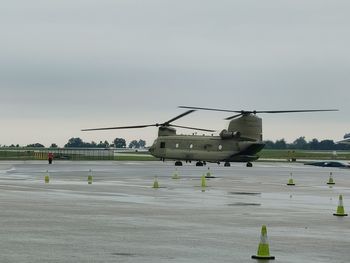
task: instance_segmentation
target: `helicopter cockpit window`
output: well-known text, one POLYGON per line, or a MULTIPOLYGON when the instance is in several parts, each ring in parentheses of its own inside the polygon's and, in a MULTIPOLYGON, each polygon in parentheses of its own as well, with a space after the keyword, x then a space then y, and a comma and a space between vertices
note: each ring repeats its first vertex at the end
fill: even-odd
POLYGON ((222 150, 223 146, 221 145, 219 145, 218 148, 220 151, 222 150))
POLYGON ((161 142, 160 144, 160 148, 165 148, 165 142, 161 142))

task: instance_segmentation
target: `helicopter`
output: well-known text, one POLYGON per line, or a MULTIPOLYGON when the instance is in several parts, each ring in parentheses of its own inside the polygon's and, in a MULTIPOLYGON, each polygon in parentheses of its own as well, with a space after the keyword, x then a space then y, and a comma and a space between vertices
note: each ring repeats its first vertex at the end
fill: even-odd
POLYGON ((350 133, 348 133, 344 135, 343 140, 337 142, 337 143, 346 144, 350 144, 350 133))
POLYGON ((256 154, 261 151, 265 145, 263 141, 262 130, 262 119, 255 114, 262 113, 283 113, 333 111, 339 111, 335 109, 319 110, 298 110, 276 111, 253 111, 239 110, 241 111, 199 107, 179 106, 179 108, 187 109, 187 111, 165 122, 152 124, 101 128, 84 129, 81 131, 111 130, 114 129, 128 129, 152 127, 158 127, 158 136, 149 149, 150 154, 162 161, 169 160, 175 160, 175 166, 183 166, 182 161, 189 162, 195 161, 197 166, 205 166, 207 162, 220 164, 222 161, 226 167, 230 166, 230 162, 245 162, 247 167, 252 167, 252 162, 260 157, 256 154), (208 132, 216 132, 215 130, 176 125, 171 123, 187 115, 192 113, 197 110, 205 110, 235 113, 235 115, 225 118, 225 120, 230 120, 229 124, 227 129, 223 129, 218 135, 199 135, 195 134, 189 135, 178 135, 175 128, 182 128, 208 132))

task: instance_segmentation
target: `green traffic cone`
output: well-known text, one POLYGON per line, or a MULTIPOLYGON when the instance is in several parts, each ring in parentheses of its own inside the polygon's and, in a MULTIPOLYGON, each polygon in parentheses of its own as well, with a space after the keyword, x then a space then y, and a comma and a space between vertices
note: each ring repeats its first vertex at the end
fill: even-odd
POLYGON ((334 185, 335 183, 334 178, 333 180, 332 172, 330 172, 329 180, 328 180, 327 184, 330 185, 334 185))
POLYGON ((292 177, 292 173, 290 173, 290 179, 288 181, 287 185, 292 186, 294 186, 295 185, 294 181, 292 177))
POLYGON ((207 186, 206 183, 206 178, 204 174, 201 178, 201 187, 205 188, 207 186))
POLYGON ((47 169, 46 174, 44 178, 45 183, 49 183, 50 179, 48 170, 47 169))
POLYGON ((154 180, 153 188, 157 188, 155 189, 159 188, 159 184, 156 176, 154 180))
POLYGON ((261 234, 260 241, 258 248, 257 255, 253 255, 252 258, 255 259, 275 259, 275 257, 270 255, 269 246, 267 236, 267 229, 265 225, 263 225, 261 230, 261 234))
POLYGON ((348 216, 348 214, 345 214, 345 212, 343 204, 343 196, 341 195, 339 195, 339 199, 338 203, 337 212, 332 215, 337 216, 348 216))

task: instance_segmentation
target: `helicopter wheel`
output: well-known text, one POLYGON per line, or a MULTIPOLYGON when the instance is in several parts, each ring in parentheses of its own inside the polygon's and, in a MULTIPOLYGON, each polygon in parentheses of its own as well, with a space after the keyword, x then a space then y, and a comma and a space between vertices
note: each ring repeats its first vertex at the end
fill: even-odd
POLYGON ((231 167, 230 162, 225 162, 224 166, 226 167, 230 167, 230 165, 231 167))
POLYGON ((196 166, 203 166, 203 163, 199 161, 196 163, 196 166))
POLYGON ((175 166, 182 166, 183 165, 181 161, 176 161, 175 164, 175 166))
POLYGON ((254 165, 250 162, 247 162, 246 167, 252 167, 254 165))

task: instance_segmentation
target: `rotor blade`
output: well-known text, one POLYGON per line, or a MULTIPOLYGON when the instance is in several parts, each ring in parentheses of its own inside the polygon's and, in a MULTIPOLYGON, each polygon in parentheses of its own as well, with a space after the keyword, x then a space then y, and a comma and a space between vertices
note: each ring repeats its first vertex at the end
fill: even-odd
POLYGON ((242 111, 228 110, 224 109, 208 108, 198 107, 182 106, 178 106, 178 108, 192 109, 195 110, 202 110, 215 111, 230 112, 242 113, 242 111))
POLYGON ((210 132, 215 132, 215 130, 204 129, 191 127, 184 126, 174 125, 170 124, 169 126, 180 128, 182 128, 196 130, 210 132))
POLYGON ((319 112, 336 111, 340 111, 337 109, 314 109, 312 110, 290 110, 274 111, 247 111, 247 113, 290 113, 307 112, 319 112))
POLYGON ((174 121, 183 117, 195 111, 196 110, 190 110, 188 111, 187 111, 167 121, 162 124, 163 125, 167 126, 168 125, 172 122, 174 122, 174 121))
POLYGON ((179 108, 193 109, 198 110, 220 111, 223 112, 234 112, 243 114, 247 114, 254 113, 254 114, 259 113, 284 113, 303 112, 316 112, 335 111, 340 111, 337 109, 321 109, 303 110, 286 110, 268 111, 260 111, 252 110, 254 111, 236 110, 231 110, 223 109, 211 108, 197 107, 183 106, 179 106, 179 108))
POLYGON ((238 117, 242 115, 244 115, 244 113, 242 113, 229 117, 225 118, 225 120, 230 120, 238 117))
POLYGON ((225 120, 229 120, 233 119, 242 115, 249 114, 266 113, 294 113, 311 112, 317 112, 334 111, 339 111, 336 109, 323 109, 319 110, 294 110, 276 111, 243 111, 242 109, 241 113, 230 117, 225 118, 225 120))
POLYGON ((121 129, 125 129, 142 128, 155 126, 159 126, 159 124, 153 124, 149 125, 144 125, 130 126, 114 127, 100 128, 84 129, 81 131, 89 131, 104 130, 108 130, 121 129))

